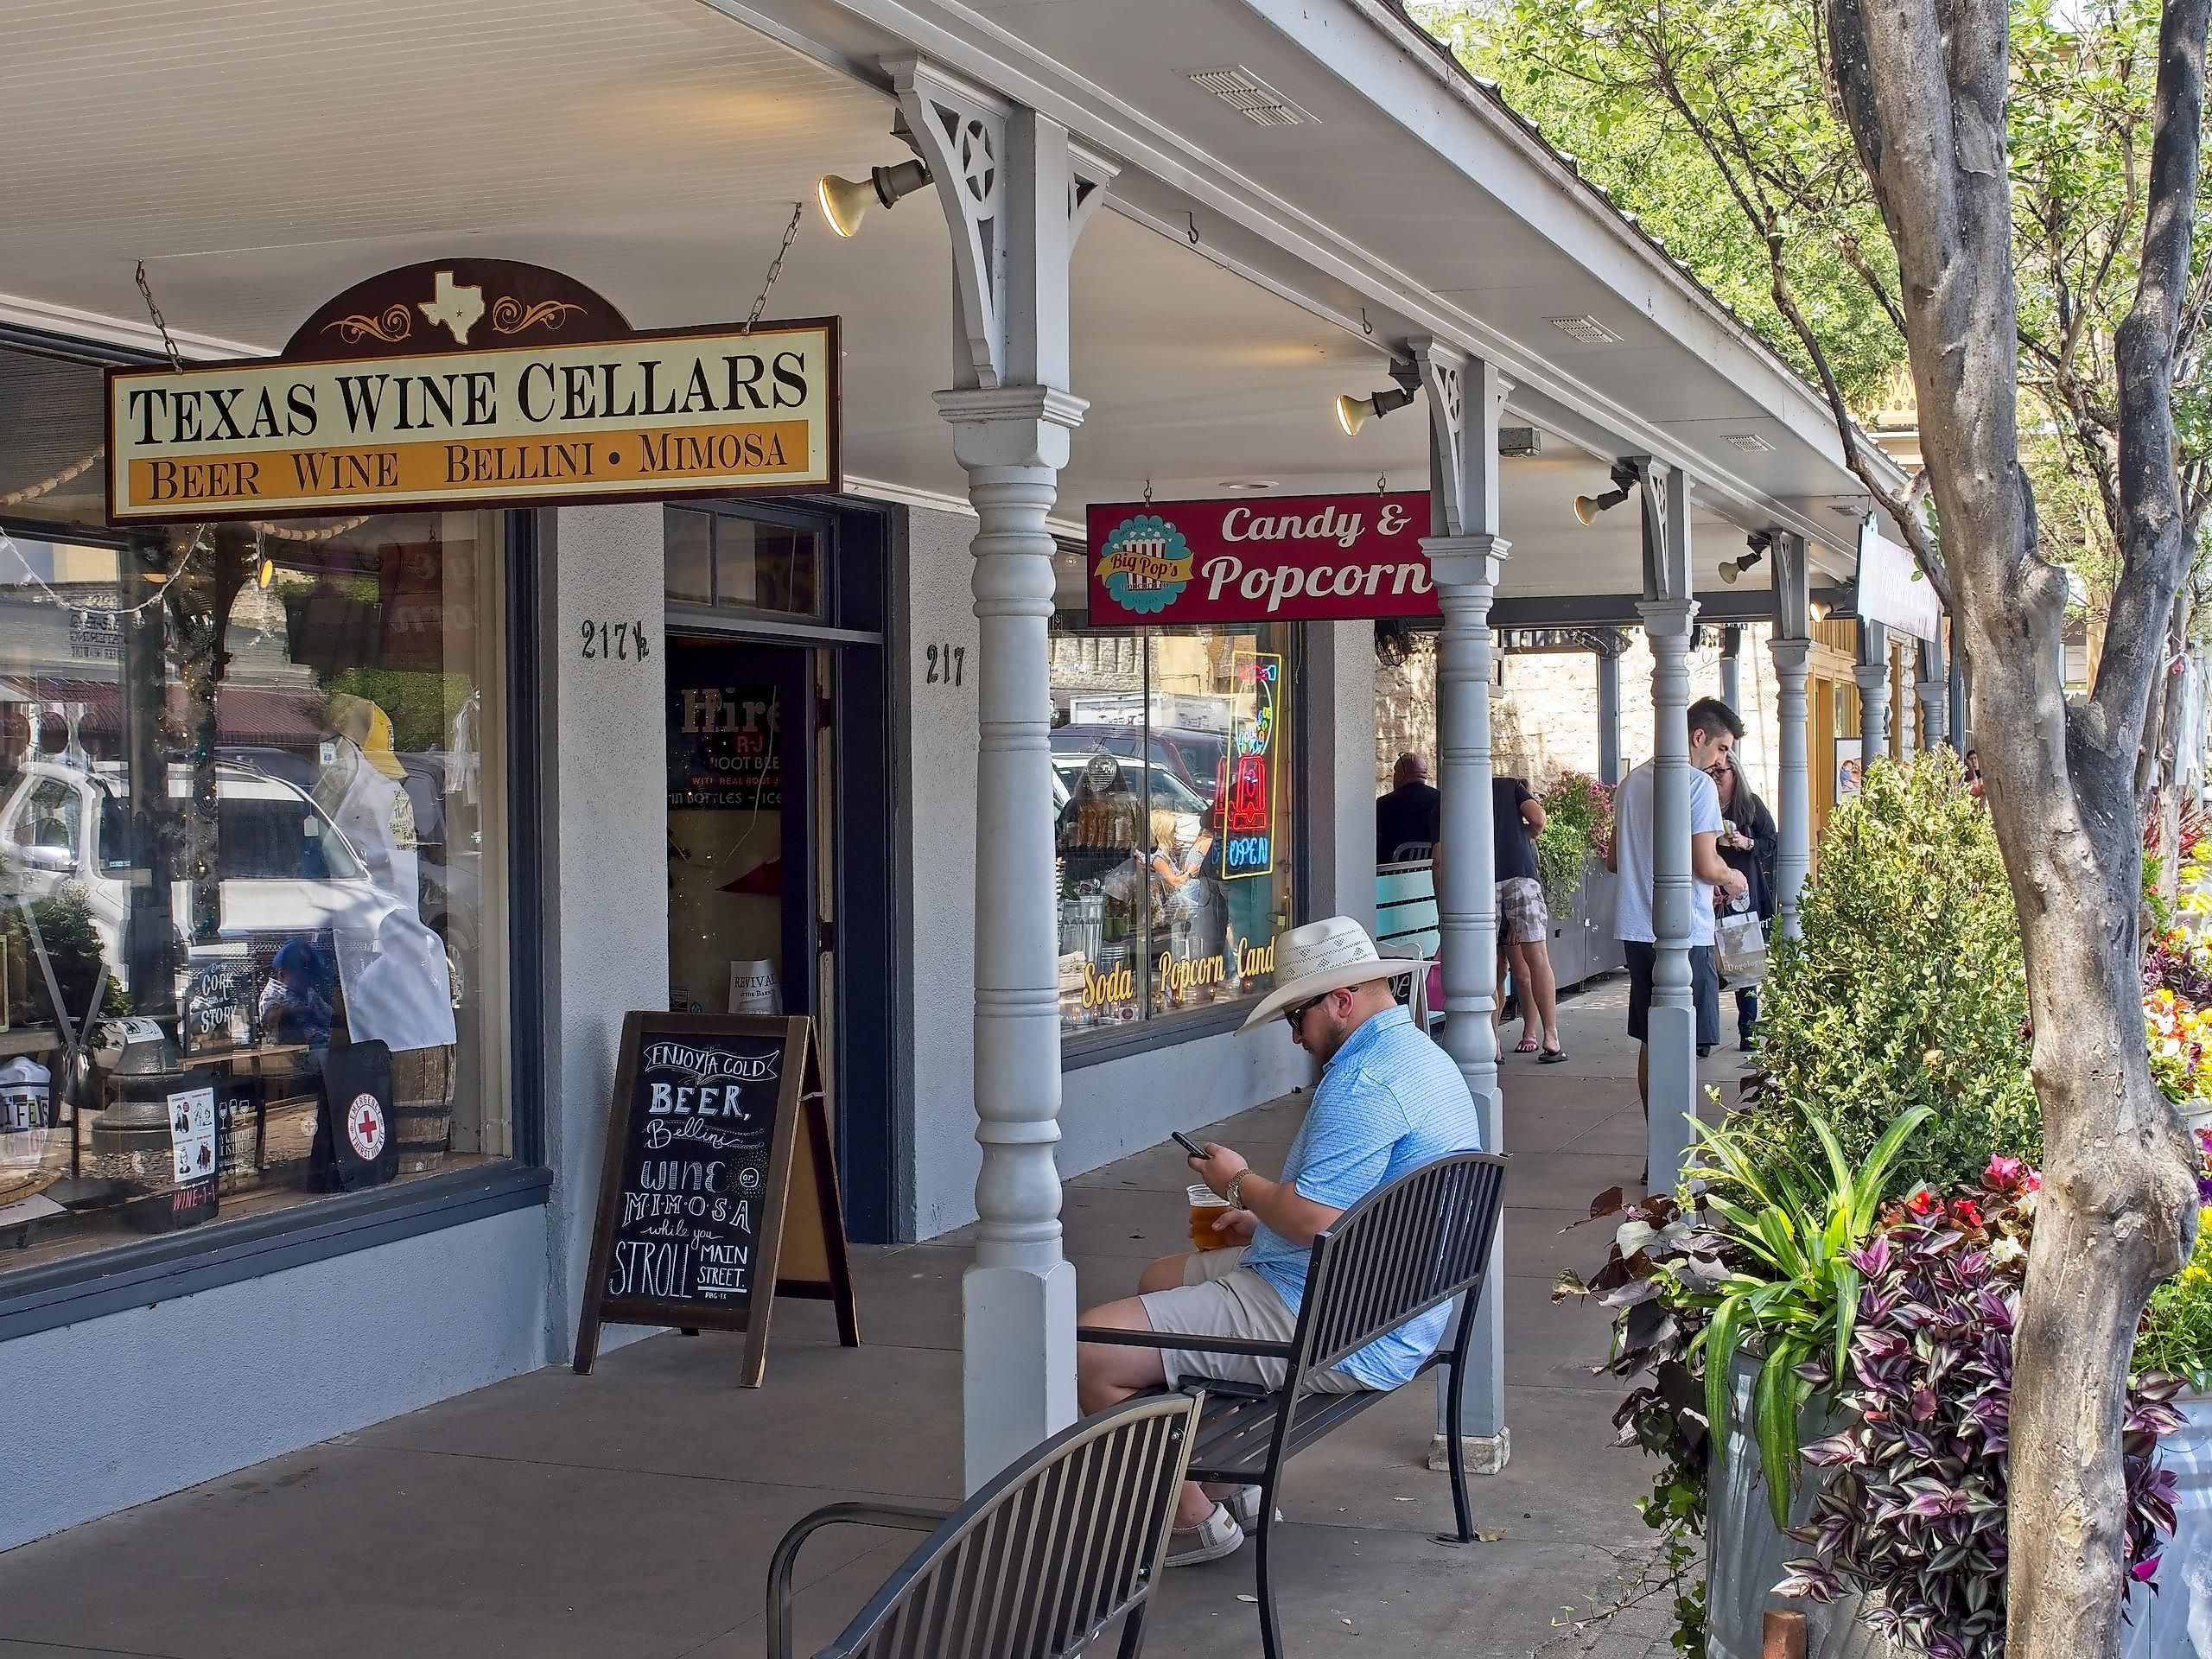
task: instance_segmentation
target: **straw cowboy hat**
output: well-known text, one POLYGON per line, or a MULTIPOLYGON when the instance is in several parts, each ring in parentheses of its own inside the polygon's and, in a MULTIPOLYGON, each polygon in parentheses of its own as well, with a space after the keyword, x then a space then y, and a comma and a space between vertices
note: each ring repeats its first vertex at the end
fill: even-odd
POLYGON ((1240 1029, 1248 1030, 1273 1020, 1281 1011, 1326 993, 1405 973, 1416 965, 1409 961, 1381 957, 1364 927, 1351 918, 1338 916, 1296 927, 1281 935, 1276 942, 1275 985, 1254 1008, 1240 1029))

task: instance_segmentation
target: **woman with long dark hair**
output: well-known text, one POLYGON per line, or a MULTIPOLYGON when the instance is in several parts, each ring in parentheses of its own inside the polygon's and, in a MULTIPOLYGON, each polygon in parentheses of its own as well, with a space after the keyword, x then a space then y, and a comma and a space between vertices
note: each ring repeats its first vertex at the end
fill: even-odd
MULTIPOLYGON (((1712 768, 1724 821, 1723 832, 1715 844, 1722 860, 1746 878, 1746 893, 1734 900, 1716 893, 1717 903, 1757 912, 1770 935, 1776 911, 1775 863, 1779 833, 1771 812, 1753 791, 1732 753, 1712 768)), ((1747 1052, 1752 1048, 1758 1011, 1758 987, 1753 983, 1734 987, 1739 1047, 1747 1052)))

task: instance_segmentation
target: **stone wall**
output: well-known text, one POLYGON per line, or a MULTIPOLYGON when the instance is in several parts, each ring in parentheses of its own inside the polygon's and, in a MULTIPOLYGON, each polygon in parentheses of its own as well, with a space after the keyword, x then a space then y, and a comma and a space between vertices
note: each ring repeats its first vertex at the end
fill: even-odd
MULTIPOLYGON (((1596 773, 1599 760, 1596 660, 1592 654, 1516 653, 1503 658, 1492 705, 1493 752, 1497 772, 1539 783, 1568 769, 1596 773)), ((1387 791, 1395 760, 1401 753, 1417 752, 1435 766, 1436 658, 1432 639, 1400 665, 1376 668, 1376 792, 1387 791)), ((1767 644, 1770 625, 1745 626, 1741 651, 1739 713, 1747 728, 1740 750, 1755 791, 1773 804, 1777 689, 1767 644)), ((1620 659, 1623 769, 1649 757, 1652 747, 1651 660, 1640 631, 1629 631, 1630 645, 1620 659)), ((1719 695, 1719 630, 1707 628, 1690 660, 1691 698, 1719 695)))

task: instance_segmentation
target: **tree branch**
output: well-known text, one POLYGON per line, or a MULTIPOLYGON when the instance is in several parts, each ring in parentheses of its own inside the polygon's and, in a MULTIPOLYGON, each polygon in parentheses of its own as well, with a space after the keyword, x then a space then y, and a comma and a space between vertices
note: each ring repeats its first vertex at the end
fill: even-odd
MULTIPOLYGON (((2082 746, 2093 772, 2107 774, 2116 747, 2132 755, 2139 744, 2151 683, 2164 660, 2164 626, 2188 561, 2180 485, 2174 463, 2173 369, 2183 305, 2190 289, 2193 219, 2200 177, 2206 34, 2212 19, 2212 0, 2166 0, 2161 23, 2146 217, 2135 298, 2115 337, 2120 412, 2118 479, 2120 509, 2120 571, 2113 593, 2107 645, 2090 699, 2094 742, 2082 746)), ((2119 779, 2105 775, 2095 780, 2109 790, 2119 779)))

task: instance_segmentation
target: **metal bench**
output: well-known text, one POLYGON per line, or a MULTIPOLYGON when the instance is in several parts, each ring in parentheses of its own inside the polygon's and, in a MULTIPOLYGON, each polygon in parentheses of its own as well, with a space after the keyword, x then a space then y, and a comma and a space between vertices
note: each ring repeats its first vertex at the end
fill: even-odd
POLYGON ((1287 1461, 1388 1395, 1384 1392, 1305 1393, 1303 1382, 1431 1308, 1465 1294, 1455 1329, 1421 1368, 1446 1367, 1448 1458, 1457 1532, 1438 1541, 1466 1545, 1475 1539, 1464 1462, 1460 1382, 1499 1219, 1505 1160, 1496 1154, 1460 1154, 1426 1165, 1371 1192, 1344 1211, 1313 1245, 1295 1331, 1289 1344, 1081 1327, 1078 1339, 1108 1344, 1278 1357, 1289 1364, 1283 1389, 1208 1382, 1187 1478, 1202 1482, 1257 1487, 1261 1495, 1255 1545, 1258 1598, 1265 1659, 1281 1659, 1268 1554, 1276 1494, 1287 1461))
POLYGON ((1421 858, 1378 867, 1376 874, 1375 937, 1379 955, 1408 960, 1411 982, 1406 1000, 1416 1021, 1425 1029, 1431 1029, 1443 1019, 1442 1007, 1431 1006, 1427 995, 1428 967, 1435 959, 1440 944, 1440 918, 1432 864, 1423 846, 1421 858))
POLYGON ((1118 1659, 1137 1659, 1149 1596, 1159 1580, 1180 1487, 1190 1459, 1199 1401, 1179 1395, 1141 1397, 1090 1417, 1051 1438, 952 1511, 849 1503, 829 1505, 804 1517, 785 1534, 771 1559, 766 1606, 768 1659, 791 1659, 791 1579, 799 1548, 816 1530, 838 1522, 898 1529, 931 1534, 817 1659, 1058 1659, 1081 1653, 1117 1618, 1123 1620, 1118 1659))

